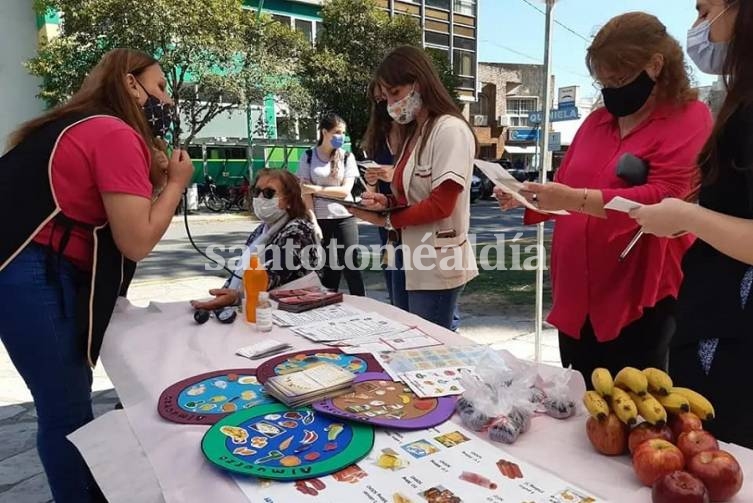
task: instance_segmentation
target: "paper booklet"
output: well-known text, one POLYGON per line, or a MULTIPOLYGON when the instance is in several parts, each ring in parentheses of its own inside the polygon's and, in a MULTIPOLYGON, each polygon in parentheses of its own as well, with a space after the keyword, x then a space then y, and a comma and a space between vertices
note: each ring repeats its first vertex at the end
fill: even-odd
POLYGON ((350 389, 352 383, 355 378, 354 374, 336 365, 328 363, 321 364, 312 366, 303 371, 271 377, 265 384, 265 389, 267 393, 290 407, 297 407, 310 404, 315 401, 345 393, 350 389))
POLYGON ((540 209, 531 203, 520 193, 523 188, 523 184, 516 179, 506 170, 500 165, 496 163, 475 159, 474 164, 497 186, 527 208, 540 213, 559 215, 569 215, 570 213, 564 210, 550 211, 540 209))

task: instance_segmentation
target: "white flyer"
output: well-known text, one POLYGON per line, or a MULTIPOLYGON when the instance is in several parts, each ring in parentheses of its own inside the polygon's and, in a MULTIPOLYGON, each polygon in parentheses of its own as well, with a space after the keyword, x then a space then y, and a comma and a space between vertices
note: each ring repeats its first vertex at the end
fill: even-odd
POLYGON ((551 211, 541 210, 531 203, 520 193, 523 188, 523 184, 516 179, 506 170, 499 164, 481 160, 475 158, 474 164, 498 187, 511 196, 517 201, 527 208, 540 213, 559 215, 569 215, 569 212, 563 210, 551 211))
POLYGON ((643 206, 643 204, 624 198, 620 196, 616 196, 606 204, 604 205, 604 209, 627 213, 635 209, 637 209, 643 206))
POLYGON ((294 333, 315 342, 336 342, 346 340, 372 337, 378 335, 404 332, 410 328, 403 324, 386 318, 375 313, 368 313, 349 317, 313 323, 291 328, 294 333))
POLYGON ((376 432, 374 447, 369 455, 358 463, 327 476, 294 482, 276 482, 240 477, 233 478, 251 503, 283 503, 296 502, 339 503, 345 502, 378 503, 607 503, 607 501, 550 472, 510 455, 497 444, 486 442, 468 430, 450 421, 436 427, 417 431, 380 430, 376 432))
POLYGON ((276 325, 283 327, 295 327, 312 323, 349 317, 351 316, 365 314, 365 312, 357 308, 344 303, 338 303, 299 313, 295 313, 279 310, 273 310, 273 319, 276 325))

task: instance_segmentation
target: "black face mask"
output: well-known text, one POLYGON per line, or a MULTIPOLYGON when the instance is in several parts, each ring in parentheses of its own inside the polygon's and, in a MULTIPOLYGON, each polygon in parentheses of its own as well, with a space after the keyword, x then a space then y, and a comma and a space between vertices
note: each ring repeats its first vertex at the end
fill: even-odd
POLYGON ((623 117, 631 115, 640 110, 646 103, 651 95, 656 83, 651 78, 645 70, 631 82, 619 88, 602 88, 602 94, 606 109, 616 117, 623 117))
POLYGON ((146 91, 143 85, 139 82, 147 97, 146 101, 142 107, 145 117, 151 129, 154 136, 164 139, 170 130, 175 119, 175 109, 173 105, 160 100, 146 91))

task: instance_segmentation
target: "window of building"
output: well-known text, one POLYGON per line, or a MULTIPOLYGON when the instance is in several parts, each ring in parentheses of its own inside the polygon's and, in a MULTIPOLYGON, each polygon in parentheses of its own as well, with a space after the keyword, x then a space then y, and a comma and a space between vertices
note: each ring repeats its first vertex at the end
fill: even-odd
POLYGON ((454 12, 465 15, 471 16, 475 16, 476 0, 454 0, 454 12))
POLYGON ((476 42, 473 38, 468 38, 455 36, 453 39, 454 45, 455 48, 468 50, 475 51, 476 47, 476 42))
POLYGON ((525 127, 531 125, 528 120, 528 116, 530 113, 538 110, 538 99, 535 97, 520 97, 516 98, 507 98, 507 114, 510 120, 510 126, 521 126, 525 127))
POLYGON ((426 0, 426 6, 439 8, 449 10, 450 8, 450 0, 426 0))
POLYGON ((454 60, 454 73, 460 76, 468 76, 472 77, 476 75, 475 53, 455 49, 454 52, 453 62, 454 60))
POLYGON ((490 112, 490 102, 489 97, 483 92, 478 94, 478 100, 470 104, 470 115, 482 115, 487 116, 491 115, 490 112))
POLYGON ((435 32, 425 31, 425 43, 428 44, 439 45, 447 47, 449 46, 450 39, 449 35, 435 32))
POLYGON ((306 38, 309 42, 313 43, 314 40, 313 35, 313 28, 312 21, 305 20, 299 19, 295 19, 295 30, 303 33, 306 38))
POLYGON ((280 22, 280 23, 289 27, 291 26, 291 18, 292 17, 275 14, 273 14, 272 17, 275 21, 280 22))

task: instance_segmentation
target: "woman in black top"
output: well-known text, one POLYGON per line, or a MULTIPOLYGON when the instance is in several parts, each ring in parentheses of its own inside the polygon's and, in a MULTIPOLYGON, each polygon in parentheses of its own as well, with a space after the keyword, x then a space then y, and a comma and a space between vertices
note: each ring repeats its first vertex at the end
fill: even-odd
MULTIPOLYGON (((400 145, 400 131, 387 111, 387 101, 383 96, 379 96, 375 85, 370 85, 369 94, 374 97, 372 105, 369 123, 361 145, 367 156, 381 166, 377 168, 369 169, 364 176, 366 184, 367 191, 385 194, 391 194, 391 183, 394 171, 394 156, 392 145, 400 145)), ((404 275, 395 278, 395 269, 389 265, 383 255, 383 270, 390 303, 407 310, 407 295, 404 275), (397 280, 397 288, 394 286, 397 280)), ((383 227, 379 227, 380 244, 383 248, 391 240, 388 231, 383 227)), ((393 243, 396 236, 392 236, 393 243)))
POLYGON ((677 386, 691 387, 708 397, 715 406, 717 418, 707 426, 720 439, 753 448, 753 403, 740 394, 741 387, 750 381, 748 367, 753 357, 753 299, 749 299, 753 279, 753 142, 753 33, 753 2, 698 0, 699 19, 688 33, 688 53, 701 70, 708 73, 725 75, 728 94, 718 116, 716 126, 699 159, 702 180, 698 197, 698 205, 669 198, 659 204, 635 210, 632 214, 647 232, 660 236, 673 236, 686 231, 699 237, 683 260, 684 281, 678 299, 678 329, 673 341, 670 356, 670 372, 677 386))

